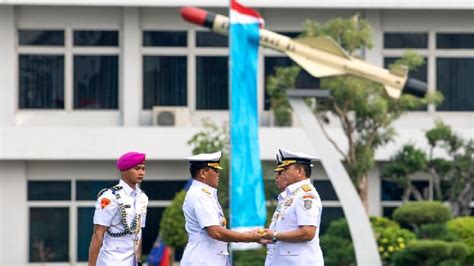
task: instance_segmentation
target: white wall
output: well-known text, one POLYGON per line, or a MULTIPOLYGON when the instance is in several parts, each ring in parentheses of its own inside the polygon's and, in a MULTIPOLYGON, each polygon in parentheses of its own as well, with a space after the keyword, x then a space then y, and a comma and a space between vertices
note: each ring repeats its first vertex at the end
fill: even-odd
POLYGON ((0 265, 4 266, 11 265, 23 265, 27 263, 28 257, 28 221, 27 196, 26 173, 25 163, 20 161, 0 161, 0 208, 1 212, 0 233, 0 265))

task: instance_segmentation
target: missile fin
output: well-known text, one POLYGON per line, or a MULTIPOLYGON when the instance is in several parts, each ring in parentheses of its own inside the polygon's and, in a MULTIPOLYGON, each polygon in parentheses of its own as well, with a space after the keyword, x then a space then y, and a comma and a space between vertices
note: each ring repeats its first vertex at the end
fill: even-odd
POLYGON ((387 93, 390 97, 398 99, 400 96, 402 91, 399 89, 386 85, 384 85, 385 89, 387 93))
POLYGON ((326 65, 310 60, 303 56, 290 52, 286 52, 287 55, 295 62, 313 76, 319 78, 331 76, 342 75, 347 74, 343 71, 335 68, 329 67, 326 65))
POLYGON ((320 36, 318 37, 306 37, 295 39, 294 40, 294 41, 304 45, 306 45, 316 49, 319 49, 332 54, 343 57, 347 59, 351 59, 351 56, 335 41, 330 37, 328 36, 320 36))

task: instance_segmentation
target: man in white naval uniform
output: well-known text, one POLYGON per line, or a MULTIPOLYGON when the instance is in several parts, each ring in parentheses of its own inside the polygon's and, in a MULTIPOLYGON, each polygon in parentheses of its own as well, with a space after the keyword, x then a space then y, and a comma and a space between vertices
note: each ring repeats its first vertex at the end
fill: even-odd
POLYGON ((93 233, 89 249, 89 266, 134 266, 140 264, 141 248, 141 228, 145 227, 148 198, 145 194, 138 186, 143 180, 145 173, 145 153, 130 152, 121 156, 117 162, 117 167, 121 173, 121 179, 118 185, 111 188, 102 190, 99 194, 94 215, 94 226, 93 233))
POLYGON ((227 247, 229 242, 256 242, 260 240, 262 236, 256 230, 242 233, 226 229, 226 219, 217 197, 217 188, 219 181, 219 172, 222 168, 219 164, 221 156, 221 152, 217 152, 210 154, 201 154, 186 158, 190 163, 190 172, 193 179, 192 183, 186 195, 183 205, 183 210, 186 222, 185 227, 188 234, 188 242, 185 248, 180 266, 203 266, 205 265, 222 266, 230 265, 227 247))
MULTIPOLYGON (((275 224, 276 218, 281 210, 280 203, 285 199, 286 195, 285 190, 287 186, 287 182, 283 173, 284 167, 280 167, 281 161, 281 156, 279 152, 277 152, 276 157, 277 162, 277 166, 274 170, 275 174, 276 174, 275 178, 275 182, 280 192, 277 199, 278 203, 277 207, 273 215, 272 214, 272 219, 268 229, 275 230, 275 224)), ((261 243, 267 245, 267 253, 264 266, 270 266, 272 261, 274 249, 274 244, 269 240, 262 240, 261 243)))
POLYGON ((266 229, 264 238, 270 239, 275 243, 275 247, 272 260, 270 265, 275 266, 324 266, 323 255, 319 243, 319 231, 322 209, 321 200, 316 190, 310 180, 312 166, 311 161, 318 159, 314 157, 303 153, 289 151, 280 149, 280 153, 282 157, 281 167, 285 167, 283 172, 288 183, 286 190, 286 197, 280 204, 281 211, 276 216, 274 230, 270 229, 266 229))

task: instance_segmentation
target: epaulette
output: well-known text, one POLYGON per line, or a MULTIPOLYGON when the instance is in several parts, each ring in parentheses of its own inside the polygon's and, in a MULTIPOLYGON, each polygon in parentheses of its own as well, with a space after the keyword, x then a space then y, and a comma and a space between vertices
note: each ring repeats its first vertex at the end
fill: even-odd
POLYGON ((116 193, 114 192, 121 190, 122 188, 122 186, 116 185, 110 188, 105 188, 99 191, 99 192, 97 196, 97 198, 98 198, 103 195, 106 191, 110 189, 114 195, 116 193))
POLYGON ((301 187, 302 188, 304 192, 308 192, 311 191, 311 187, 308 185, 306 184, 301 187))
POLYGON ((207 189, 203 187, 201 190, 206 193, 206 194, 211 195, 211 192, 207 189))

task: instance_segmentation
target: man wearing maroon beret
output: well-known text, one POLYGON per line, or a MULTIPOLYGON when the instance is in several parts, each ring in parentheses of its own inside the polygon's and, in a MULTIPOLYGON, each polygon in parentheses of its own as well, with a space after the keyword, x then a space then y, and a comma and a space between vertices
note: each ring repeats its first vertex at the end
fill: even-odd
POLYGON ((136 152, 129 152, 122 155, 117 161, 116 166, 121 174, 121 179, 119 183, 111 188, 106 188, 99 192, 94 215, 94 226, 93 233, 89 249, 89 266, 134 266, 140 264, 141 248, 141 230, 145 225, 148 198, 145 194, 138 186, 143 180, 145 173, 145 154, 136 152))

